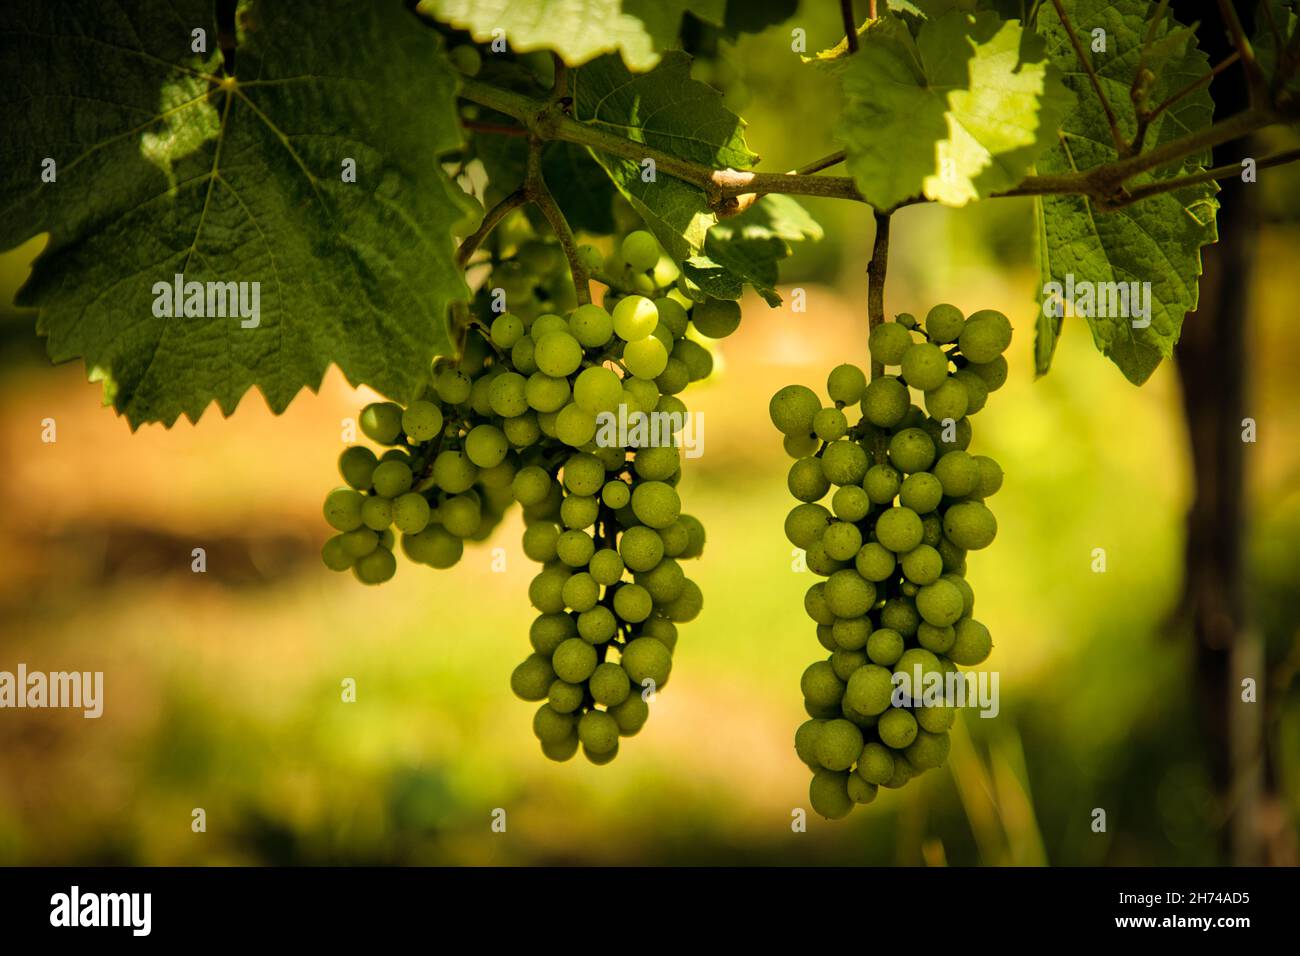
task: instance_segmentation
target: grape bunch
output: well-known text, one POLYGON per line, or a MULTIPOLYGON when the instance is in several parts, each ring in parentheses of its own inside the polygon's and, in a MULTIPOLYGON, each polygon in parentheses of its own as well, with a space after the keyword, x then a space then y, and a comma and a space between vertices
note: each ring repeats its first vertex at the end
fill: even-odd
POLYGON ((546 756, 562 762, 581 750, 595 764, 607 763, 617 754, 620 738, 637 733, 648 717, 649 703, 669 679, 679 625, 702 611, 702 594, 681 563, 702 554, 706 533, 698 520, 683 511, 677 487, 682 472, 678 432, 689 412, 677 394, 712 373, 712 352, 695 337, 720 338, 738 327, 739 306, 726 300, 694 302, 672 286, 679 274, 648 232, 628 234, 608 259, 591 247, 581 247, 587 266, 611 287, 602 306, 564 301, 564 257, 557 244, 526 238, 512 256, 496 262, 474 308, 491 319, 469 327, 460 361, 439 362, 424 396, 405 407, 382 401, 365 407, 358 422, 369 440, 389 448, 378 455, 362 444, 345 449, 338 462, 345 485, 328 493, 324 517, 338 532, 321 551, 326 566, 373 585, 393 576, 395 532, 408 559, 442 569, 460 560, 465 542, 485 539, 513 501, 522 505, 524 553, 542 566, 527 590, 538 615, 530 627, 531 654, 513 670, 509 683, 517 697, 539 704, 532 726, 546 756), (619 421, 635 424, 639 412, 655 427, 620 434, 619 421), (511 311, 492 313, 493 294, 503 292, 511 311))
POLYGON ((806 591, 805 607, 827 656, 809 666, 800 678, 808 718, 795 733, 795 753, 813 770, 809 799, 815 811, 832 820, 846 816, 856 803, 871 803, 881 786, 895 788, 946 760, 956 708, 946 699, 924 706, 920 696, 925 684, 986 660, 992 647, 989 629, 973 617, 974 593, 965 578, 967 552, 988 547, 998 526, 985 500, 999 490, 1004 474, 992 458, 968 453, 972 435, 970 418, 1006 380, 1011 325, 1003 314, 988 309, 965 317, 955 306, 940 304, 929 311, 922 330, 910 315, 875 327, 868 338, 872 359, 899 372, 868 381, 862 370, 847 363, 830 371, 827 386, 832 405, 824 406, 813 390, 801 385, 784 386, 771 398, 770 414, 793 461, 787 487, 798 503, 785 519, 785 534, 805 554, 807 567, 824 578, 806 591), (921 673, 923 687, 895 695, 896 674, 912 680, 921 673), (856 405, 861 417, 852 424, 845 413, 856 405), (912 402, 912 390, 922 393, 922 408, 912 402))

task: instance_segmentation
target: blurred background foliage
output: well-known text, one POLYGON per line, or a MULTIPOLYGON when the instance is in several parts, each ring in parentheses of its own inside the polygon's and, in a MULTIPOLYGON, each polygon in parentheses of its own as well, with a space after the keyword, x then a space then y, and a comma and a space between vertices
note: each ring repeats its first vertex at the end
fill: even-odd
MULTIPOLYGON (((746 299, 742 330, 723 345, 719 374, 685 396, 706 418, 706 454, 687 465, 682 499, 706 524, 710 541, 693 574, 706 592, 705 613, 683 629, 673 675, 645 728, 608 767, 545 761, 529 731, 533 707, 511 697, 507 675, 527 648, 529 576, 515 517, 449 573, 402 564, 393 583, 369 590, 320 566, 320 496, 333 479, 342 423, 373 397, 331 372, 318 395, 303 393, 278 420, 252 392, 228 421, 211 410, 197 426, 129 428, 104 408, 79 364, 49 368, 29 314, 10 306, 43 239, 0 258, 0 455, 5 463, 7 507, 0 509, 0 669, 104 670, 107 706, 99 721, 60 711, 0 711, 0 863, 168 864, 317 863, 526 864, 1222 864, 1225 807, 1213 794, 1195 718, 1187 632, 1170 620, 1180 590, 1184 515, 1193 486, 1176 372, 1167 362, 1140 391, 1094 350, 1084 322, 1067 320, 1052 374, 1034 382, 1031 353, 1037 272, 1029 201, 1000 200, 958 210, 913 206, 895 216, 886 309, 922 314, 935 302, 1005 310, 1016 326, 1011 379, 976 422, 975 448, 1004 464, 997 545, 970 561, 980 617, 993 629, 1002 714, 959 723, 949 764, 835 824, 811 818, 807 833, 791 832, 791 808, 806 806, 807 771, 793 755, 792 732, 803 717, 797 678, 821 652, 801 603, 812 575, 795 573, 783 529, 786 460, 765 408, 775 386, 797 380, 823 391, 825 371, 843 360, 865 364, 865 269, 873 226, 864 207, 810 200, 828 238, 798 250, 783 270, 784 285, 808 290, 804 314, 746 299), (207 574, 190 573, 192 548, 207 549, 207 574), (40 442, 44 418, 57 422, 57 443, 40 442), (1106 809, 1107 833, 1091 830, 1093 808, 1106 809), (205 809, 207 832, 191 832, 191 811, 205 809), (507 832, 491 832, 494 808, 506 809, 507 832), (1092 572, 1093 548, 1106 549, 1107 572, 1092 572), (341 702, 343 679, 356 680, 357 702, 341 702), (506 572, 492 571, 493 548, 504 549, 506 572)), ((1249 315, 1250 405, 1260 439, 1247 447, 1249 575, 1259 684, 1276 722, 1267 733, 1284 796, 1272 831, 1293 842, 1300 813, 1300 452, 1293 314, 1300 227, 1296 173, 1283 169, 1262 176, 1266 208, 1249 315)), ((832 3, 757 37, 709 41, 709 71, 750 124, 749 141, 768 169, 788 169, 833 150, 834 84, 790 55, 789 26, 805 27, 811 52, 842 36, 832 3)))

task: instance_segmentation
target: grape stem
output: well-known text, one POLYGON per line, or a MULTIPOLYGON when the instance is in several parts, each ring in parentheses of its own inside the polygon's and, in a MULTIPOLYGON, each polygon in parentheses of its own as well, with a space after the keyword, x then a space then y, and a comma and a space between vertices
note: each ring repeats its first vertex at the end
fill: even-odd
POLYGON ((459 245, 456 255, 456 261, 459 268, 464 269, 482 243, 507 214, 525 204, 529 197, 522 186, 507 196, 486 212, 480 226, 459 245))
POLYGON ((544 143, 538 136, 530 136, 526 177, 522 189, 527 200, 536 206, 549 223, 567 259, 579 305, 590 304, 592 300, 589 280, 586 269, 578 254, 576 242, 569 224, 546 184, 541 169, 541 152, 544 143))
MULTIPOLYGON (((867 267, 868 289, 867 304, 869 332, 885 322, 884 297, 884 290, 888 258, 888 250, 890 230, 890 213, 877 211, 875 215, 875 235, 872 254, 867 267)), ((871 368, 871 376, 873 380, 884 374, 883 364, 872 359, 871 368)))

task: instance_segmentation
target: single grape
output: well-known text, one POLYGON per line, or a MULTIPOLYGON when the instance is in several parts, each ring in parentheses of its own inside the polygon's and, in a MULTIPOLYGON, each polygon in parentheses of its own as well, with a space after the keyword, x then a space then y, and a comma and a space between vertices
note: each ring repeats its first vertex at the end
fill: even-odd
POLYGON ((376 547, 367 554, 358 558, 353 568, 354 575, 362 584, 373 585, 381 584, 392 578, 396 570, 396 561, 391 551, 384 547, 376 547))
POLYGON ((342 452, 339 459, 339 470, 341 475, 351 488, 362 491, 370 489, 374 470, 379 461, 372 450, 364 446, 351 446, 342 452))
POLYGON ((639 637, 629 643, 623 652, 621 665, 636 686, 645 686, 643 682, 647 680, 652 681, 656 688, 662 688, 668 680, 672 665, 671 653, 663 643, 651 637, 639 637))
POLYGON ((613 310, 614 333, 625 342, 633 342, 649 337, 659 320, 658 310, 650 299, 640 295, 630 295, 620 300, 613 310))
POLYGON ((828 374, 827 387, 831 400, 842 405, 851 405, 862 399, 867 385, 866 377, 863 370, 852 364, 840 364, 828 374))
POLYGON ((366 527, 378 532, 385 530, 392 524, 393 513, 392 500, 372 495, 366 497, 362 505, 362 521, 366 527))
POLYGON ((623 361, 626 367, 634 376, 645 379, 656 379, 664 373, 668 366, 670 358, 667 350, 661 341, 653 336, 647 336, 640 339, 628 342, 624 348, 623 361))
POLYGON ((660 246, 652 234, 643 230, 638 230, 629 233, 623 238, 621 246, 621 255, 625 262, 636 272, 645 272, 653 269, 661 254, 660 246))
POLYGON ((698 332, 708 338, 717 339, 725 338, 735 332, 741 321, 741 309, 736 301, 710 298, 701 303, 697 303, 692 310, 691 319, 698 332))
POLYGON ((950 304, 939 304, 930 309, 925 320, 925 330, 931 342, 942 344, 950 343, 956 341, 961 332, 964 325, 965 319, 960 309, 950 304))
POLYGON ((944 515, 944 533, 953 544, 964 550, 978 550, 990 545, 997 533, 997 523, 993 514, 982 502, 972 501, 962 501, 950 507, 944 515))
POLYGON ((901 365, 902 376, 909 386, 925 391, 938 388, 948 377, 948 358, 938 346, 931 343, 916 343, 909 346, 902 358, 901 365))
POLYGON ((905 353, 913 344, 913 340, 907 328, 897 323, 886 322, 877 326, 870 331, 868 343, 869 351, 874 360, 886 366, 896 366, 900 364, 905 353))
POLYGON ((848 773, 838 773, 823 769, 815 772, 809 787, 809 800, 814 811, 828 819, 839 819, 848 815, 854 805, 854 801, 848 794, 848 773))
POLYGON ((814 417, 821 408, 821 402, 813 391, 805 386, 791 385, 778 390, 770 401, 769 414, 775 426, 784 434, 793 436, 811 434, 814 417))
POLYGON ((324 505, 324 518, 335 529, 345 532, 360 528, 363 522, 362 510, 364 498, 358 491, 350 488, 336 488, 327 495, 324 505))
POLYGON ((819 764, 827 770, 846 771, 855 763, 863 747, 863 736, 860 729, 848 720, 834 719, 823 724, 817 737, 815 752, 819 764))
POLYGON ((362 431, 371 439, 381 444, 394 444, 402 430, 402 409, 396 404, 389 402, 370 403, 362 410, 359 421, 362 431))
POLYGON ((863 416, 872 424, 884 428, 893 428, 901 422, 910 406, 910 398, 907 388, 895 377, 882 377, 874 380, 866 388, 862 396, 860 405, 863 416))

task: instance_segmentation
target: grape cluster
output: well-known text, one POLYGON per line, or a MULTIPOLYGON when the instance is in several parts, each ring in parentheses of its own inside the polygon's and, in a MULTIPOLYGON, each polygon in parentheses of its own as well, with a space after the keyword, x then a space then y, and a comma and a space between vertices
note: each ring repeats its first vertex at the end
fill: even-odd
POLYGON ((896 674, 930 680, 985 661, 992 649, 990 631, 972 616, 975 595, 965 578, 967 552, 987 547, 995 538, 997 522, 984 501, 1001 487, 1003 472, 990 457, 969 454, 972 416, 1006 380, 1007 366, 1002 354, 1011 341, 1012 327, 1003 314, 988 309, 965 317, 956 307, 944 304, 931 309, 921 330, 911 315, 873 328, 868 343, 873 360, 900 371, 868 382, 862 370, 848 363, 831 370, 827 385, 832 404, 824 407, 814 391, 798 384, 782 388, 771 398, 770 414, 794 462, 787 477, 790 493, 799 501, 784 521, 787 538, 805 552, 807 568, 826 579, 808 589, 804 605, 829 656, 810 665, 800 679, 809 718, 795 733, 795 752, 813 771, 809 798, 815 811, 832 820, 847 815, 855 803, 871 803, 880 786, 895 788, 946 760, 955 708, 942 703, 923 706, 919 687, 895 697, 896 674), (851 424, 845 412, 856 405, 861 419, 851 424), (923 394, 923 408, 912 403, 912 388, 923 394))
POLYGON ((706 535, 699 521, 683 511, 676 487, 681 475, 678 444, 617 435, 616 421, 642 413, 688 414, 677 394, 712 372, 712 353, 688 333, 715 339, 732 332, 740 321, 735 302, 691 300, 670 287, 679 274, 648 232, 631 232, 609 258, 582 246, 587 266, 611 287, 602 306, 563 303, 565 258, 557 245, 532 239, 521 242, 515 255, 496 263, 475 308, 492 319, 469 329, 460 361, 439 363, 425 395, 405 408, 383 401, 365 407, 358 422, 368 439, 391 447, 378 456, 365 445, 347 448, 338 462, 346 486, 331 491, 325 501, 325 519, 339 532, 323 546, 325 565, 373 585, 395 574, 394 531, 401 533, 401 550, 414 562, 447 569, 461 558, 465 541, 486 538, 512 501, 523 506, 523 552, 542 566, 527 590, 538 615, 530 627, 531 654, 514 669, 509 682, 517 697, 540 704, 532 725, 545 755, 566 761, 580 748, 594 764, 614 759, 621 737, 636 734, 648 717, 648 704, 669 679, 678 625, 698 616, 703 596, 680 562, 701 555, 706 535), (511 311, 491 313, 495 292, 503 292, 511 311))

